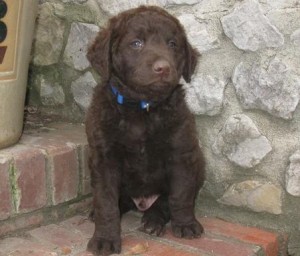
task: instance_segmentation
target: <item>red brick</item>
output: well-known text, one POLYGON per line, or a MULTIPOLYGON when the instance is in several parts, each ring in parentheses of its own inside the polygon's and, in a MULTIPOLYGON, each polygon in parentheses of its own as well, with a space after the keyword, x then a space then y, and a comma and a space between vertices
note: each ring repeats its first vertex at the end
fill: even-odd
MULTIPOLYGON (((43 212, 34 212, 29 215, 29 214, 14 217, 7 220, 0 225, 0 237, 26 228, 33 228, 39 226, 45 222, 45 217, 48 221, 50 217, 52 221, 60 219, 73 215, 77 212, 81 212, 81 213, 85 210, 90 209, 91 207, 92 198, 87 198, 85 199, 70 205, 64 205, 64 207, 54 208, 49 208, 44 216, 43 212)), ((93 226, 93 223, 90 224, 93 226)))
POLYGON ((10 190, 9 171, 9 165, 10 165, 9 161, 10 160, 5 157, 0 155, 0 220, 7 219, 10 215, 12 210, 11 197, 10 190))
POLYGON ((88 238, 92 237, 94 230, 94 223, 89 220, 86 216, 82 216, 78 215, 76 216, 71 218, 60 223, 60 227, 61 226, 69 230, 72 230, 80 233, 87 238, 88 238))
POLYGON ((53 247, 53 248, 57 248, 58 247, 62 249, 68 247, 72 248, 75 246, 81 246, 86 242, 86 238, 80 234, 54 224, 50 224, 50 225, 45 226, 32 230, 28 232, 32 237, 41 243, 46 244, 53 247))
POLYGON ((75 149, 71 147, 66 146, 60 148, 56 150, 52 150, 48 151, 48 158, 51 166, 50 168, 51 176, 52 194, 52 198, 54 205, 68 201, 77 197, 79 181, 78 164, 77 154, 75 149))
POLYGON ((19 205, 17 205, 17 210, 20 212, 27 212, 38 209, 44 207, 47 203, 46 173, 45 166, 46 168, 45 157, 41 150, 29 148, 28 147, 14 155, 14 164, 17 180, 17 186, 20 193, 19 205))
MULTIPOLYGON (((94 230, 94 223, 87 218, 87 216, 84 216, 78 215, 60 223, 60 225, 67 229, 76 231, 80 232, 85 236, 88 238, 92 237, 94 230)), ((122 220, 121 225, 123 234, 127 232, 130 232, 136 230, 140 227, 141 223, 140 221, 140 217, 138 217, 134 214, 130 213, 129 214, 125 214, 122 218, 122 220)))
POLYGON ((83 145, 87 145, 87 140, 85 130, 85 126, 82 124, 59 123, 58 123, 54 123, 49 125, 49 128, 52 129, 49 136, 49 133, 45 133, 44 137, 50 137, 52 138, 54 137, 66 142, 71 142, 78 146, 83 145))
POLYGON ((42 256, 40 255, 47 256, 57 256, 57 254, 50 249, 46 247, 28 240, 27 239, 17 238, 8 238, 1 241, 0 242, 0 255, 7 256, 5 255, 16 256, 42 256))
POLYGON ((47 155, 49 173, 52 193, 51 198, 55 205, 68 201, 77 197, 79 180, 78 163, 76 148, 76 145, 70 142, 65 138, 62 135, 58 136, 59 133, 63 133, 63 131, 55 131, 57 133, 54 137, 54 130, 47 133, 43 132, 36 135, 23 135, 20 142, 46 151, 47 155))
POLYGON ((206 234, 201 236, 201 238, 195 239, 182 239, 174 237, 168 228, 166 235, 162 238, 167 239, 171 242, 175 242, 179 244, 188 246, 199 249, 203 252, 207 253, 211 253, 216 256, 254 256, 259 249, 257 246, 252 246, 248 244, 240 242, 236 242, 232 240, 225 240, 219 237, 211 235, 206 234))
POLYGON ((71 147, 75 148, 77 146, 76 145, 62 136, 54 136, 54 131, 49 131, 45 132, 41 131, 34 134, 26 134, 22 135, 22 137, 20 141, 21 146, 25 146, 24 145, 36 148, 41 149, 48 152, 49 153, 53 153, 57 152, 61 149, 67 147, 71 147))
POLYGON ((10 219, 6 221, 0 225, 0 237, 10 233, 12 233, 18 230, 21 230, 26 228, 35 227, 41 224, 44 220, 44 216, 40 213, 36 213, 34 214, 17 217, 14 219, 10 219))
MULTIPOLYGON (((47 152, 50 165, 51 165, 50 172, 52 188, 52 200, 55 205, 76 198, 78 193, 79 182, 79 168, 78 164, 79 160, 77 154, 77 150, 80 154, 80 148, 84 148, 87 144, 84 126, 80 125, 56 124, 47 132, 41 131, 40 133, 32 135, 23 135, 20 142, 24 144, 43 149, 47 152)), ((90 191, 88 177, 84 175, 84 194, 88 194, 90 191)), ((83 187, 82 183, 80 187, 83 187)))
POLYGON ((92 208, 92 204, 93 200, 92 197, 88 197, 88 198, 79 201, 69 205, 69 212, 74 215, 75 212, 80 212, 82 213, 83 211, 87 212, 87 216, 88 214, 88 213, 92 208))
POLYGON ((25 134, 21 136, 20 144, 23 144, 27 146, 32 146, 30 147, 46 150, 48 151, 57 150, 62 147, 66 146, 66 142, 64 140, 56 138, 49 138, 48 136, 51 136, 51 131, 48 135, 47 133, 47 138, 46 135, 43 133, 39 133, 32 135, 25 134))
POLYGON ((40 147, 44 148, 53 149, 57 148, 57 145, 65 145, 70 142, 76 146, 87 145, 87 140, 84 125, 80 124, 58 123, 48 124, 49 129, 41 130, 37 133, 31 134, 23 134, 22 139, 21 137, 20 143, 28 145, 30 144, 36 147, 40 147))
POLYGON ((235 239, 257 245, 261 246, 264 250, 267 256, 277 256, 279 253, 278 235, 264 230, 252 227, 247 227, 237 224, 227 222, 219 219, 207 218, 203 218, 199 220, 203 225, 206 231, 221 235, 225 237, 235 238, 235 239))
POLYGON ((172 247, 172 246, 167 244, 161 243, 157 241, 138 238, 133 236, 126 236, 126 237, 122 239, 122 252, 126 255, 132 255, 155 256, 192 256, 196 255, 205 256, 205 254, 203 254, 199 251, 195 251, 195 252, 185 250, 185 248, 172 247), (144 249, 135 251, 137 247, 146 248, 144 249), (136 253, 139 251, 140 253, 136 253))

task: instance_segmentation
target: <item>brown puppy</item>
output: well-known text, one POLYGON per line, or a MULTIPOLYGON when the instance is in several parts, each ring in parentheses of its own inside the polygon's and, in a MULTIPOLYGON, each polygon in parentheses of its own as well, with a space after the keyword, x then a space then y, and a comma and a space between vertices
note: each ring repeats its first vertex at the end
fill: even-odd
POLYGON ((173 233, 176 237, 190 238, 199 237, 204 229, 194 216, 195 199, 204 179, 204 161, 198 142, 194 118, 186 106, 183 89, 179 82, 181 76, 189 83, 196 66, 198 54, 188 42, 184 30, 178 20, 159 7, 143 7, 142 6, 122 13, 110 20, 108 27, 99 33, 88 53, 88 57, 94 69, 99 72, 102 78, 102 84, 96 87, 91 105, 87 115, 86 128, 90 150, 89 164, 92 174, 92 182, 94 201, 95 232, 88 245, 88 250, 98 255, 107 255, 111 253, 121 253, 120 218, 122 214, 132 209, 138 209, 144 212, 142 220, 145 232, 161 236, 165 229, 165 225, 170 219, 173 233))

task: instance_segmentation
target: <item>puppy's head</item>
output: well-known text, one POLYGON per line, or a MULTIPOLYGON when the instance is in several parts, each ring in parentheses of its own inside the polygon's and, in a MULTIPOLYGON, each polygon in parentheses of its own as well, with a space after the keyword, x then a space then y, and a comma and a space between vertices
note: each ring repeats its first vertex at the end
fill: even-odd
POLYGON ((159 7, 147 7, 143 6, 122 13, 114 17, 110 20, 107 28, 101 30, 89 50, 87 55, 90 62, 94 69, 99 72, 103 80, 108 80, 112 77, 119 82, 125 90, 131 91, 133 95, 137 95, 145 99, 167 95, 178 83, 182 76, 189 83, 196 66, 198 54, 196 50, 192 48, 187 40, 185 32, 178 20, 159 7))

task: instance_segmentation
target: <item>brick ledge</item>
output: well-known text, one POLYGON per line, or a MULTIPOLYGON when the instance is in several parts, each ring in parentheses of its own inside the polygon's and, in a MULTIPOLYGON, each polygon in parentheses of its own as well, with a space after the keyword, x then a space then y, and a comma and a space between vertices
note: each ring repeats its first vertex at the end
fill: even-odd
POLYGON ((0 237, 27 228, 45 223, 50 219, 55 220, 62 216, 69 216, 72 208, 79 209, 90 195, 91 190, 90 185, 90 176, 87 164, 87 143, 85 133, 84 126, 80 124, 57 123, 35 130, 26 130, 22 136, 18 144, 5 149, 0 150, 0 237), (61 214, 65 211, 67 214, 61 214))

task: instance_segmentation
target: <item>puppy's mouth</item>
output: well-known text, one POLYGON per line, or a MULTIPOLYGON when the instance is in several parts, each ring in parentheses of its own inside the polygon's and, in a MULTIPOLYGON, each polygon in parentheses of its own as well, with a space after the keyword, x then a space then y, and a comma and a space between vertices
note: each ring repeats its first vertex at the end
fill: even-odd
POLYGON ((146 197, 132 198, 135 204, 138 209, 138 210, 142 211, 146 211, 148 209, 153 205, 160 195, 159 194, 156 194, 146 197))
POLYGON ((179 79, 176 78, 178 77, 161 77, 157 76, 151 79, 138 81, 140 85, 140 87, 146 88, 150 90, 158 91, 167 90, 168 88, 172 88, 178 84, 179 83, 179 79))
POLYGON ((149 83, 135 86, 135 90, 146 99, 149 100, 155 100, 159 101, 168 97, 172 92, 177 85, 177 83, 171 83, 163 81, 154 81, 149 83))
POLYGON ((154 80, 154 81, 149 83, 143 86, 149 89, 150 90, 159 91, 167 89, 174 86, 171 86, 177 83, 168 81, 161 79, 163 80, 154 80))

